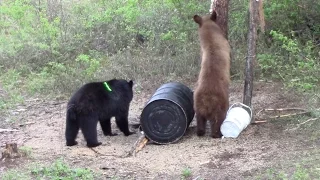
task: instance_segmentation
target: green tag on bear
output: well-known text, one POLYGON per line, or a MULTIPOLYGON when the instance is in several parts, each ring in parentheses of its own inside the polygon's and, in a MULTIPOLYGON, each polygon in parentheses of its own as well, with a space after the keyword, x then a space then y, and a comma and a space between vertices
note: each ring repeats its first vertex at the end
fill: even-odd
POLYGON ((108 84, 109 83, 105 82, 103 83, 107 91, 111 92, 112 90, 108 84))

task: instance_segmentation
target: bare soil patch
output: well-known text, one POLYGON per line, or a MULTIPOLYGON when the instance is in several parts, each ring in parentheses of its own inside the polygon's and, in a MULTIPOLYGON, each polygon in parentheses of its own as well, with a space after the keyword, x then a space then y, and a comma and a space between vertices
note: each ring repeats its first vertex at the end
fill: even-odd
MULTIPOLYGON (((20 146, 32 147, 32 158, 21 158, 12 162, 0 163, 0 175, 7 170, 14 167, 28 165, 29 161, 44 162, 53 161, 62 156, 71 166, 89 168, 102 174, 102 179, 110 179, 114 177, 121 179, 180 179, 182 170, 188 167, 192 173, 192 179, 200 178, 205 179, 249 179, 259 171, 284 161, 303 156, 304 153, 313 152, 320 148, 319 137, 311 138, 313 131, 306 129, 298 129, 292 130, 281 120, 274 122, 248 126, 237 139, 211 139, 208 134, 204 137, 197 137, 195 131, 195 119, 184 136, 176 143, 168 145, 157 145, 150 143, 135 156, 127 157, 125 156, 139 136, 139 133, 126 137, 118 130, 113 121, 113 130, 120 135, 112 137, 104 137, 99 126, 98 138, 103 144, 94 150, 87 148, 81 132, 78 136, 79 145, 72 147, 66 147, 64 138, 65 122, 65 113, 67 100, 53 100, 31 99, 11 112, 18 122, 11 127, 20 130, 16 132, 0 133, 0 147, 4 147, 5 142, 15 142, 20 146)), ((255 113, 264 108, 276 108, 299 107, 308 109, 308 100, 291 92, 284 92, 280 84, 260 82, 255 84, 253 103, 255 113)), ((138 123, 142 109, 157 87, 152 90, 136 94, 132 103, 129 115, 130 124, 138 123)), ((242 102, 243 84, 234 82, 230 90, 231 94, 230 103, 242 102)))

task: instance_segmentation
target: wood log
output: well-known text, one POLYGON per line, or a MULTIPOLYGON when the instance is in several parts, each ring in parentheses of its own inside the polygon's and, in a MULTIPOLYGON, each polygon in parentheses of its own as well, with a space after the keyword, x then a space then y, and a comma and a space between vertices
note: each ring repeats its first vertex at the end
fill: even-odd
POLYGON ((1 160, 7 159, 11 159, 21 157, 21 155, 18 151, 18 148, 16 143, 6 143, 5 149, 2 153, 2 154, 1 160))

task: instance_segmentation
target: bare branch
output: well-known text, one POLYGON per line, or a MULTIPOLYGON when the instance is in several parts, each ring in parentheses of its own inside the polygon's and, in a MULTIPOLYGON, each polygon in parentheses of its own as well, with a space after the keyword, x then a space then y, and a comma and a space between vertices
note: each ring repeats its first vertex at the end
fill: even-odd
POLYGON ((5 132, 16 132, 20 130, 10 129, 4 129, 0 128, 0 133, 5 132))

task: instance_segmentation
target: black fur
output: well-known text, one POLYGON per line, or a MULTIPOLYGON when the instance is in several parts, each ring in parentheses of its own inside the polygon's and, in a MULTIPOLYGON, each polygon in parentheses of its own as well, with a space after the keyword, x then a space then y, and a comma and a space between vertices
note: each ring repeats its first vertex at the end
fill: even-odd
POLYGON ((83 85, 78 91, 77 90, 68 102, 66 118, 66 129, 65 134, 67 146, 72 146, 77 144, 76 138, 80 127, 89 147, 95 147, 103 144, 97 140, 97 124, 100 123, 104 135, 109 136, 118 135, 111 132, 111 118, 115 117, 118 128, 123 132, 126 137, 134 133, 129 131, 128 122, 129 107, 133 97, 133 82, 120 79, 112 79, 107 82, 112 91, 111 92, 106 89, 102 82, 94 82, 83 85))

